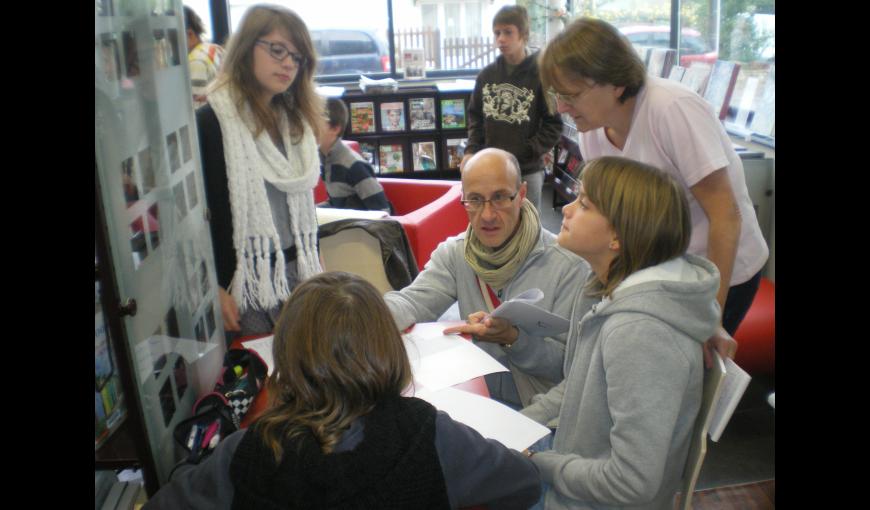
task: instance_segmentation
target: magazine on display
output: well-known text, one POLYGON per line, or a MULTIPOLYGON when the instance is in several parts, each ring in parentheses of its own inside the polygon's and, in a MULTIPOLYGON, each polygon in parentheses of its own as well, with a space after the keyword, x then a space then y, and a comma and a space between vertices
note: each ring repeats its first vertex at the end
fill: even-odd
POLYGON ((435 116, 435 100, 431 97, 426 98, 413 98, 409 99, 409 104, 411 124, 411 130, 432 130, 436 129, 435 116))
POLYGON ((351 133, 375 133, 374 102, 358 102, 350 104, 351 133))
POLYGON ((421 142, 416 142, 412 144, 414 171, 429 171, 437 169, 436 151, 435 142, 433 141, 425 141, 421 142))
POLYGON ((442 129, 451 129, 466 128, 465 99, 441 99, 441 117, 442 129))
POLYGON ((407 128, 405 127, 404 106, 404 101, 396 102, 383 103, 380 105, 381 127, 383 131, 403 131, 407 128))
POLYGON ((458 138, 454 139, 447 139, 445 144, 446 148, 447 168, 452 170, 459 169, 460 164, 464 156, 464 152, 467 142, 467 138, 458 138))
POLYGON ((379 160, 380 174, 404 172, 403 144, 381 144, 379 148, 379 160))

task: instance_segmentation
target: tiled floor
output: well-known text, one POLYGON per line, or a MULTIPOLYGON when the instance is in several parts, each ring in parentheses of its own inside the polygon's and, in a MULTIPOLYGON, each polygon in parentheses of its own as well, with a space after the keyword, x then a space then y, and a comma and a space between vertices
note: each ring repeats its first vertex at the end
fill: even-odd
MULTIPOLYGON (((706 457, 696 486, 697 490, 775 479, 775 411, 767 402, 768 395, 775 390, 775 377, 755 376, 750 383, 741 401, 717 444, 709 440, 706 457)), ((541 216, 544 227, 554 233, 558 233, 562 218, 560 209, 551 208, 553 192, 549 185, 545 185, 542 194, 542 207, 541 216)))

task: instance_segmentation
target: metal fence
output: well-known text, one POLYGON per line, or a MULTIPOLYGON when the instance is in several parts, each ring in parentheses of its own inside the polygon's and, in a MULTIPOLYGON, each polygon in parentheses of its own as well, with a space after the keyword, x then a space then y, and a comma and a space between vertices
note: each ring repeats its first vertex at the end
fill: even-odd
POLYGON ((399 30, 395 31, 396 60, 398 68, 402 68, 401 56, 404 48, 423 48, 426 68, 431 70, 482 68, 495 60, 497 53, 492 37, 446 38, 442 40, 439 29, 422 28, 399 30))

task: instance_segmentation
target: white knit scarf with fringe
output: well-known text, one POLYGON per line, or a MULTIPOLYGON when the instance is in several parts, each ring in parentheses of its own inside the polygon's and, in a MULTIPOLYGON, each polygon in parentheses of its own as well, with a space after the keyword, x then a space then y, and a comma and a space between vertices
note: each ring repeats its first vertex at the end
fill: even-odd
POLYGON ((285 259, 278 234, 273 220, 265 185, 267 181, 286 194, 291 223, 290 228, 296 248, 298 274, 300 282, 322 271, 317 252, 317 223, 312 189, 317 185, 319 174, 319 160, 315 138, 309 125, 303 120, 304 133, 300 142, 295 144, 291 141, 286 113, 281 113, 279 128, 287 154, 286 158, 276 147, 265 129, 254 139, 253 116, 246 102, 243 113, 238 111, 227 87, 222 87, 208 94, 208 100, 218 118, 222 132, 233 226, 233 241, 238 263, 229 290, 242 312, 249 304, 258 310, 268 310, 289 298, 290 291, 286 276, 285 259), (274 267, 270 269, 270 246, 276 250, 274 267))

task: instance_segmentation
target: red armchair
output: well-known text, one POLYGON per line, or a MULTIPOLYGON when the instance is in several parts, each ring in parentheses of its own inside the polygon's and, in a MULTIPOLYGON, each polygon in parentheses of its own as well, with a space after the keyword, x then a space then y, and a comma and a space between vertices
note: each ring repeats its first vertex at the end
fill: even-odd
MULTIPOLYGON (((405 179, 401 178, 378 178, 388 199, 394 205, 395 215, 389 217, 399 222, 403 226, 420 270, 424 267, 432 252, 438 244, 450 237, 465 231, 468 224, 468 217, 460 201, 461 195, 461 183, 457 181, 405 179)), ((322 178, 313 192, 317 203, 328 199, 322 178)))
POLYGON ((468 223, 468 216, 461 203, 461 183, 457 181, 427 180, 392 178, 379 178, 387 197, 394 206, 395 215, 390 217, 400 223, 404 227, 420 271, 425 266, 435 248, 443 241, 466 230, 468 223))
POLYGON ((738 344, 738 349, 734 359, 735 363, 752 375, 761 374, 775 374, 775 284, 767 278, 762 278, 758 291, 748 312, 735 333, 734 337, 738 344))

